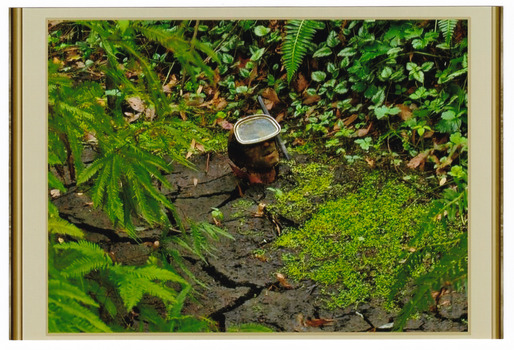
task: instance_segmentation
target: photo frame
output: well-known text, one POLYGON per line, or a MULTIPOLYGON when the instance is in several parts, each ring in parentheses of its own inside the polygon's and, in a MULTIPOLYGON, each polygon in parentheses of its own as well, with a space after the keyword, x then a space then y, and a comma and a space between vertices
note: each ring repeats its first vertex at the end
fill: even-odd
MULTIPOLYGON (((278 8, 257 7, 253 8, 175 8, 36 8, 11 9, 11 54, 12 58, 11 95, 11 178, 11 339, 41 340, 74 339, 80 340, 99 339, 215 339, 226 335, 210 334, 120 334, 108 335, 64 334, 54 335, 46 332, 47 303, 40 291, 47 291, 47 239, 45 231, 47 224, 47 196, 46 183, 47 163, 47 119, 47 21, 54 19, 264 19, 271 17, 287 19, 301 18, 396 19, 460 18, 469 20, 470 55, 469 92, 469 162, 470 166, 469 197, 469 328, 467 332, 457 333, 369 334, 323 333, 314 335, 297 333, 285 335, 294 338, 348 339, 353 338, 399 338, 493 339, 502 337, 502 282, 501 179, 501 51, 501 32, 502 10, 496 7, 304 7, 278 8)), ((260 337, 275 338, 275 335, 245 334, 246 338, 260 337)))

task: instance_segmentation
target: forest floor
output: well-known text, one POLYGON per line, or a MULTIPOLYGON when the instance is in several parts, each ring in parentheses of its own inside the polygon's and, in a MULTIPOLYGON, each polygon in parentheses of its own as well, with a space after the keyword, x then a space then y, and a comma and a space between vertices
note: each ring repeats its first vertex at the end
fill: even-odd
MULTIPOLYGON (((262 325, 278 332, 390 332, 396 315, 374 301, 341 309, 328 308, 317 284, 309 280, 295 281, 282 274, 284 264, 282 257, 285 248, 274 247, 273 242, 287 226, 295 223, 268 215, 264 206, 273 204, 276 198, 266 185, 242 186, 243 196, 237 186, 238 182, 228 164, 228 158, 223 154, 204 154, 193 158, 197 171, 177 164, 168 178, 175 187, 164 192, 173 202, 180 216, 197 221, 213 222, 212 212, 215 207, 224 214, 219 225, 232 235, 233 239, 223 237, 210 243, 214 249, 212 255, 206 255, 204 260, 186 251, 181 252, 185 266, 198 281, 193 282, 195 300, 189 300, 182 311, 186 314, 209 318, 215 321, 222 332, 247 323, 262 325)), ((72 189, 67 193, 54 200, 62 216, 83 230, 89 240, 99 244, 118 262, 124 264, 143 265, 155 248, 154 242, 162 239, 160 230, 142 228, 139 233, 142 243, 137 243, 115 229, 109 219, 101 210, 93 209, 88 195, 72 189)), ((467 332, 467 300, 465 295, 451 293, 444 296, 437 313, 427 312, 408 322, 405 332, 467 332)), ((275 188, 284 187, 290 179, 288 165, 280 165, 278 179, 271 185, 275 188)), ((304 156, 292 155, 299 162, 313 161, 304 156)), ((167 249, 162 244, 158 249, 167 249)))

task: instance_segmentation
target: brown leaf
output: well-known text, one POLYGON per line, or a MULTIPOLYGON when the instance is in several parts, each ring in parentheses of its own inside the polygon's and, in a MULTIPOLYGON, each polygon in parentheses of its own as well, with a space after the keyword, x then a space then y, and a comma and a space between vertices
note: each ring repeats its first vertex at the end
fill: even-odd
POLYGON ((293 289, 293 286, 288 283, 284 275, 280 273, 277 273, 276 276, 278 281, 280 285, 281 286, 286 289, 293 289))
POLYGON ((298 73, 296 82, 295 82, 294 86, 295 90, 299 93, 303 92, 308 86, 308 82, 302 73, 298 73))
POLYGON ((421 152, 423 153, 419 153, 418 155, 411 159, 407 165, 408 168, 414 169, 418 167, 422 167, 420 168, 423 169, 428 153, 426 152, 421 152))
POLYGON ((375 160, 368 157, 366 157, 365 160, 371 168, 374 168, 375 164, 375 160))
POLYGON ((195 148, 201 152, 205 152, 205 148, 203 144, 197 143, 196 142, 195 148))
POLYGON ((132 96, 134 97, 127 98, 127 100, 126 100, 132 109, 138 112, 143 112, 145 109, 145 105, 144 101, 140 98, 136 96, 132 96))
POLYGON ((265 89, 264 90, 262 93, 262 97, 269 100, 275 104, 279 103, 280 101, 276 92, 273 88, 269 87, 265 89))
POLYGON ((266 204, 264 203, 259 203, 258 205, 257 212, 252 215, 255 217, 263 217, 265 213, 266 204))
POLYGON ((367 135, 371 128, 372 124, 371 122, 367 128, 358 129, 356 132, 356 135, 359 137, 363 137, 367 135))
POLYGON ((400 115, 401 119, 405 121, 410 119, 412 116, 412 111, 410 107, 405 105, 406 104, 397 104, 396 107, 398 107, 400 110, 400 115))
POLYGON ((220 98, 218 102, 215 105, 216 110, 220 110, 225 108, 228 104, 228 103, 224 98, 220 98))
POLYGON ((172 91, 172 89, 176 84, 177 86, 178 80, 175 75, 173 75, 170 77, 170 81, 167 84, 163 86, 163 92, 167 93, 171 93, 172 91))
POLYGON ((349 126, 350 125, 358 118, 358 114, 352 114, 352 115, 344 119, 343 118, 343 123, 345 126, 349 126))
POLYGON ((318 95, 309 95, 303 100, 303 104, 308 105, 312 104, 319 101, 322 98, 318 95))
POLYGON ((222 118, 218 118, 217 120, 216 118, 215 124, 220 126, 222 128, 226 130, 230 130, 233 128, 233 124, 226 120, 222 118))
POLYGON ((311 327, 319 327, 327 325, 331 325, 334 323, 334 319, 328 319, 320 318, 318 319, 305 319, 304 322, 305 325, 311 327))
POLYGON ((185 111, 180 111, 179 113, 181 117, 181 118, 183 121, 187 121, 187 119, 188 119, 186 114, 185 111))
POLYGON ((285 117, 285 113, 283 112, 281 113, 280 113, 276 116, 275 120, 280 123, 283 119, 285 117))
POLYGON ((131 123, 135 121, 140 118, 141 114, 142 113, 133 114, 135 113, 128 112, 124 112, 125 116, 127 116, 127 120, 130 124, 131 123))

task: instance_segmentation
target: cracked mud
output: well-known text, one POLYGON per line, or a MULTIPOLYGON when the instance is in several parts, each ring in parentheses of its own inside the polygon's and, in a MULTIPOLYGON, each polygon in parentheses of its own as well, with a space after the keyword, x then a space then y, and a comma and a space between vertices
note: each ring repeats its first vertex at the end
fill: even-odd
MULTIPOLYGON (((288 281, 291 285, 286 287, 277 280, 277 274, 283 265, 281 258, 282 251, 270 248, 279 233, 280 227, 295 224, 286 220, 274 222, 265 215, 257 216, 259 203, 272 203, 274 195, 265 186, 257 185, 241 189, 245 194, 241 198, 236 179, 232 174, 225 155, 198 156, 195 160, 198 171, 178 165, 168 177, 174 188, 163 192, 174 204, 180 217, 194 220, 213 222, 211 211, 216 207, 224 214, 222 225, 235 239, 221 237, 218 241, 213 241, 214 255, 208 255, 202 260, 184 251, 185 265, 204 286, 192 281, 196 292, 195 299, 185 304, 184 313, 211 318, 217 322, 220 331, 226 331, 229 327, 247 323, 260 324, 279 332, 389 332, 395 315, 384 310, 373 302, 356 307, 334 310, 325 309, 318 286, 311 281, 288 281), (309 326, 305 321, 310 319, 333 319, 332 323, 316 327, 309 326)), ((68 193, 54 200, 62 216, 82 229, 90 240, 101 245, 118 263, 142 265, 153 251, 152 243, 160 239, 161 231, 154 229, 147 229, 142 224, 138 231, 141 243, 134 242, 122 232, 114 228, 105 214, 101 210, 93 209, 87 194, 71 189, 68 193)), ((444 297, 450 299, 437 315, 432 313, 421 314, 418 319, 409 321, 405 331, 442 332, 467 331, 467 305, 464 298, 456 293, 444 297)), ((286 180, 279 174, 288 171, 280 168, 278 178, 273 187, 280 188, 286 180)))

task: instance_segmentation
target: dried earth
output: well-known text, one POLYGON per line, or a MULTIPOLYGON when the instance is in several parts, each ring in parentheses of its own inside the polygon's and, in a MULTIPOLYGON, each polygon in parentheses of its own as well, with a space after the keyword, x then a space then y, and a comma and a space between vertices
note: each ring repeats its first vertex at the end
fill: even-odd
MULTIPOLYGON (((232 235, 233 239, 222 237, 213 243, 214 255, 207 255, 204 260, 186 251, 182 252, 186 266, 204 286, 194 282, 196 300, 188 302, 183 313, 209 317, 216 321, 220 331, 248 323, 259 324, 280 332, 389 332, 396 316, 386 311, 374 302, 344 309, 330 310, 325 308, 318 286, 311 281, 292 281, 276 277, 283 265, 280 249, 272 248, 273 242, 285 226, 295 223, 270 217, 266 212, 259 209, 259 204, 272 204, 275 196, 264 185, 242 186, 243 198, 237 186, 238 182, 232 173, 225 155, 210 154, 196 157, 194 161, 198 170, 194 170, 178 165, 168 177, 175 188, 164 192, 174 203, 180 216, 194 220, 214 222, 211 213, 217 207, 223 214, 222 227, 232 235), (314 319, 333 319, 332 323, 319 326, 312 326, 314 319)), ((160 230, 141 227, 139 233, 142 243, 136 243, 122 232, 113 228, 111 222, 101 210, 93 209, 87 193, 80 193, 73 189, 54 200, 62 216, 86 232, 88 239, 99 244, 119 263, 137 265, 143 265, 155 248, 154 243, 162 239, 160 230)), ((428 312, 409 322, 405 331, 438 332, 467 332, 467 304, 465 296, 453 293, 443 296, 438 314, 428 312)), ((272 187, 281 188, 286 180, 287 167, 282 166, 278 178, 272 187)))

